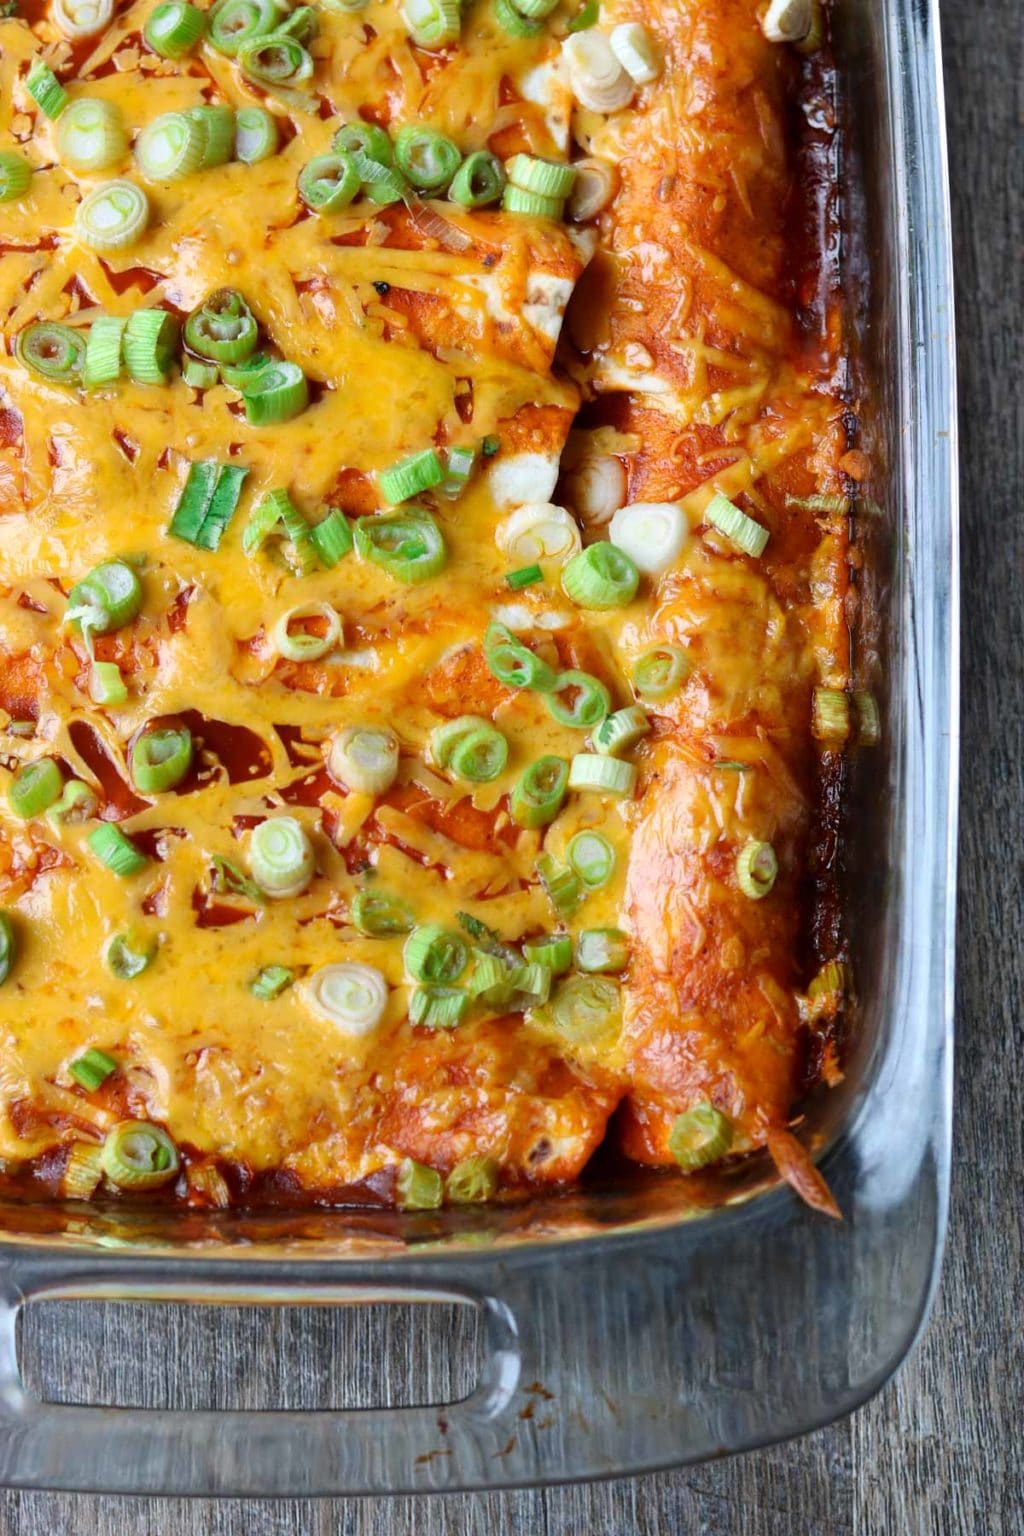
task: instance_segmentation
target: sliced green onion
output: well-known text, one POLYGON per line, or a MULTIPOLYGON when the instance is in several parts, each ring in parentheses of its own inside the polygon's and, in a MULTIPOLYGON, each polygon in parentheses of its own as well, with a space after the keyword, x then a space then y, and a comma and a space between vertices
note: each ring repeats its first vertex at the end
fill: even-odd
POLYGON ((125 179, 116 179, 94 188, 77 207, 74 223, 75 234, 82 243, 95 251, 112 252, 133 244, 144 232, 149 222, 150 210, 146 193, 134 183, 125 179))
POLYGON ((176 318, 166 310, 154 308, 136 310, 127 320, 123 341, 124 360, 131 377, 136 383, 155 384, 166 382, 177 353, 179 327, 176 318))
POLYGON ((127 322, 124 317, 101 315, 94 320, 89 331, 82 369, 82 383, 87 388, 95 388, 117 382, 121 371, 123 338, 127 322))
POLYGON ((394 148, 396 163, 412 186, 423 192, 439 193, 448 186, 463 160, 461 153, 453 141, 429 126, 409 125, 402 128, 397 135, 394 148))
POLYGON ((237 160, 246 164, 258 163, 276 154, 279 143, 279 130, 276 118, 263 107, 248 105, 238 109, 235 118, 235 134, 234 153, 237 160))
POLYGON ((183 335, 186 347, 199 357, 221 364, 236 364, 247 360, 255 350, 258 339, 258 325, 243 295, 234 289, 224 288, 211 293, 186 319, 183 335))
POLYGON ((123 933, 114 936, 107 947, 106 962, 112 974, 119 980, 131 980, 141 974, 149 967, 156 955, 156 943, 152 939, 139 937, 130 933, 123 933))
POLYGON ((611 697, 608 689, 600 680, 585 672, 569 670, 560 674, 553 690, 546 695, 545 701, 552 717, 565 726, 588 730, 604 720, 611 708, 611 697))
POLYGON ((593 754, 584 753, 574 755, 570 765, 568 786, 570 790, 594 790, 620 798, 632 796, 635 788, 637 771, 634 765, 615 758, 593 754))
POLYGON ((439 494, 450 500, 455 500, 463 493, 472 475, 476 462, 476 449, 464 447, 452 447, 447 450, 445 456, 445 478, 437 488, 439 494))
POLYGON ((26 88, 44 116, 52 120, 58 119, 68 104, 68 95, 48 64, 38 58, 33 61, 25 81, 26 88))
POLYGON ((275 28, 276 32, 294 37, 303 44, 310 41, 317 35, 319 24, 317 11, 309 5, 299 5, 282 19, 275 28))
POLYGON ((204 390, 215 387, 218 383, 220 376, 216 364, 206 363, 194 358, 185 358, 181 372, 185 383, 191 388, 204 390))
POLYGON ((294 38, 284 33, 276 32, 245 43, 238 49, 237 58, 243 75, 248 81, 272 90, 284 88, 293 89, 311 77, 314 68, 313 59, 305 47, 294 38))
POLYGON ((180 1164, 178 1151, 169 1135, 160 1127, 141 1121, 125 1121, 114 1127, 107 1136, 102 1149, 101 1163, 104 1174, 116 1186, 131 1190, 148 1190, 164 1184, 176 1177, 180 1164))
POLYGON ((254 377, 275 360, 263 352, 256 352, 240 364, 220 364, 220 377, 223 383, 233 389, 242 392, 254 377))
POLYGON ((339 509, 332 509, 324 519, 310 529, 310 538, 322 566, 326 569, 331 569, 354 548, 354 539, 351 527, 347 519, 339 509))
POLYGON ((457 743, 474 731, 489 724, 485 717, 474 715, 463 715, 447 721, 432 729, 429 744, 430 756, 434 765, 441 769, 447 769, 450 765, 452 754, 457 743))
POLYGON ((646 712, 640 705, 633 705, 607 716, 592 733, 591 742, 596 751, 602 755, 617 756, 626 752, 636 745, 652 729, 646 712))
POLYGON ((27 161, 18 153, 11 151, 0 152, 0 204, 19 200, 28 189, 31 179, 31 169, 27 161))
POLYGON ((545 197, 538 193, 526 191, 512 185, 506 185, 503 192, 501 206, 505 211, 532 217, 540 217, 556 220, 561 219, 564 207, 563 199, 545 197))
POLYGON ((506 573, 505 580, 509 588, 514 591, 524 589, 543 580, 543 573, 539 564, 528 565, 517 570, 506 573))
POLYGON ((863 746, 876 746, 881 738, 881 722, 878 704, 873 694, 864 690, 855 690, 852 696, 857 720, 857 742, 863 746))
POLYGON ((447 1200, 454 1204, 484 1203, 491 1200, 497 1192, 499 1176, 499 1164, 494 1158, 475 1155, 459 1161, 445 1179, 445 1193, 447 1200))
POLYGON ((297 662, 316 661, 325 656, 339 644, 342 638, 342 622, 336 610, 327 602, 311 602, 295 606, 285 611, 274 624, 270 638, 279 655, 288 660, 297 662), (292 631, 292 624, 302 624, 310 620, 323 622, 323 634, 315 634, 303 629, 292 631))
POLYGON ((90 786, 80 780, 73 779, 66 782, 59 800, 46 811, 47 820, 53 825, 59 825, 63 823, 80 823, 90 818, 96 811, 98 804, 97 796, 90 786))
POLYGON ((327 760, 328 772, 333 779, 356 793, 378 795, 385 793, 393 784, 397 776, 399 761, 399 741, 387 726, 350 725, 339 732, 333 738, 327 760))
POLYGON ((484 642, 484 656, 489 669, 498 681, 509 687, 549 692, 556 686, 557 678, 555 671, 502 623, 493 622, 488 625, 484 642))
POLYGON ((641 23, 627 22, 615 26, 609 34, 609 41, 612 51, 627 74, 638 85, 650 83, 661 74, 661 60, 646 29, 641 23))
POLYGON ((569 977, 560 984, 551 1003, 550 1019, 559 1034, 571 1045, 597 1044, 618 1027, 621 1015, 621 993, 617 983, 606 975, 590 974, 569 977))
POLYGON ((8 979, 14 964, 17 948, 13 925, 9 916, 6 912, 0 912, 0 986, 8 979))
POLYGON ((308 404, 308 383, 301 369, 289 360, 269 363, 245 383, 242 393, 247 421, 256 426, 271 424, 289 420, 302 412, 308 404))
POLYGON ((448 199, 466 208, 477 208, 496 202, 500 197, 505 185, 505 175, 503 166, 496 156, 486 151, 476 151, 467 156, 456 173, 448 189, 448 199))
POLYGON ((37 375, 53 383, 73 384, 78 382, 86 351, 86 338, 84 334, 60 323, 52 322, 38 322, 20 331, 15 344, 15 355, 21 364, 37 375))
POLYGON ((274 0, 219 0, 208 14, 210 43, 217 51, 230 57, 237 55, 242 46, 274 31, 281 17, 281 10, 274 0))
POLYGON ((543 30, 542 20, 533 19, 523 14, 511 0, 495 0, 494 9, 496 19, 504 31, 517 38, 529 38, 539 35, 543 30))
POLYGON ((461 14, 458 0, 402 0, 402 14, 414 43, 427 50, 437 50, 457 41, 461 31, 461 14))
POLYGON ((556 817, 564 802, 568 785, 569 764, 564 758, 545 754, 526 769, 512 790, 509 799, 509 812, 517 825, 528 828, 536 828, 548 825, 556 817))
POLYGON ((347 152, 354 155, 358 154, 383 166, 391 168, 394 164, 394 147, 388 133, 377 125, 359 119, 342 125, 336 132, 332 140, 332 148, 337 152, 347 152))
POLYGON ((399 1207, 406 1210, 425 1210, 440 1208, 443 1198, 443 1185, 440 1173, 407 1157, 399 1166, 395 1184, 396 1200, 399 1207))
POLYGON ((816 687, 813 692, 812 707, 812 735, 819 741, 838 744, 846 741, 850 733, 850 719, 849 698, 844 691, 830 688, 816 687))
POLYGON ((53 0, 51 7, 51 19, 69 40, 80 41, 97 35, 109 26, 113 13, 113 0, 53 0))
POLYGON ((601 610, 620 608, 629 603, 635 595, 639 584, 639 573, 635 564, 628 555, 609 542, 600 542, 588 546, 570 560, 562 571, 562 584, 567 596, 583 608, 601 610))
POLYGON ((573 869, 558 865, 550 854, 544 852, 537 859, 536 872, 548 898, 558 915, 564 918, 570 916, 578 907, 583 897, 582 883, 573 869))
POLYGON ((102 1179, 102 1148, 92 1143, 71 1143, 61 1182, 61 1192, 64 1198, 76 1200, 88 1200, 92 1198, 102 1179))
POLYGON ((647 650, 635 662, 633 670, 633 683, 637 692, 642 698, 654 702, 665 700, 676 693, 689 674, 690 666, 686 652, 679 645, 663 644, 647 650))
POLYGON ((279 964, 273 964, 261 968, 249 984, 249 990, 256 997, 263 1001, 271 1001, 278 997, 294 983, 295 973, 289 968, 279 964))
POLYGON ((135 157, 140 170, 147 180, 155 182, 169 182, 185 178, 199 170, 203 163, 205 136, 202 125, 184 112, 167 112, 159 115, 146 124, 137 137, 134 148, 135 157))
POLYGON ((260 888, 248 878, 242 869, 236 863, 222 855, 213 855, 211 861, 213 868, 211 887, 214 893, 221 895, 239 896, 248 902, 258 906, 264 904, 264 895, 260 888))
POLYGON ((399 504, 442 483, 446 475, 437 451, 429 448, 404 459, 387 469, 378 472, 378 481, 382 494, 391 505, 399 504))
POLYGON ((457 981, 467 966, 469 957, 466 943, 458 933, 435 924, 417 926, 406 940, 403 955, 406 970, 415 980, 436 985, 448 985, 457 981))
POLYGON ((443 537, 437 524, 429 514, 418 508, 395 514, 367 516, 357 519, 354 531, 355 547, 361 556, 381 566, 396 579, 411 583, 418 583, 435 577, 445 566, 447 555, 443 537))
POLYGON ((295 818, 288 816, 274 816, 257 825, 252 831, 249 848, 249 860, 252 877, 263 892, 271 897, 286 898, 299 895, 309 886, 316 871, 315 853, 310 839, 302 824, 295 818))
POLYGON ((415 924, 412 910, 404 900, 385 892, 372 890, 361 890, 353 900, 350 913, 350 920, 359 931, 368 937, 384 937, 409 933, 415 924))
POLYGON ((88 173, 106 169, 125 156, 128 148, 128 136, 120 106, 105 99, 83 97, 72 101, 61 116, 55 131, 57 153, 62 162, 75 172, 88 173))
POLYGON ((609 840, 599 832, 587 830, 577 833, 569 842, 566 853, 569 864, 578 875, 588 890, 596 890, 607 884, 615 870, 616 862, 615 852, 609 840))
POLYGON ((436 1030, 448 1030, 456 1028, 463 1020, 469 1004, 469 996, 459 987, 422 985, 416 987, 410 999, 409 1008, 409 1019, 412 1024, 436 1030))
POLYGON ((302 988, 305 999, 313 1012, 342 1030, 347 1035, 357 1037, 368 1035, 379 1025, 386 1011, 389 993, 386 978, 377 968, 357 962, 344 962, 323 966, 308 978, 302 988))
POLYGON ((457 778, 474 783, 491 782, 500 776, 506 766, 508 757, 508 743, 503 734, 492 725, 485 725, 462 736, 455 744, 450 756, 450 768, 457 778))
POLYGON ((552 981, 552 973, 545 965, 535 962, 530 962, 519 967, 512 973, 511 984, 513 994, 512 1005, 518 1011, 541 1006, 549 1000, 552 981))
POLYGON ((287 491, 283 489, 277 489, 269 493, 253 510, 243 533, 242 545, 245 553, 251 555, 257 552, 269 537, 281 531, 292 545, 293 567, 302 575, 309 575, 317 564, 317 550, 312 538, 310 528, 301 512, 295 507, 287 491))
POLYGON ((137 572, 127 561, 113 560, 101 563, 72 587, 69 596, 69 606, 65 618, 66 622, 76 623, 83 633, 106 634, 122 628, 134 619, 142 606, 143 593, 137 572))
POLYGON ((628 938, 619 928, 584 929, 578 936, 576 946, 576 966, 582 972, 620 974, 628 965, 628 938))
POLYGON ((608 525, 608 536, 611 542, 630 557, 640 572, 652 576, 660 576, 676 563, 689 538, 689 526, 680 507, 672 502, 636 502, 617 508, 608 525))
POLYGON ((618 188, 618 173, 614 164, 599 157, 588 157, 573 164, 577 174, 573 189, 567 201, 566 210, 568 217, 575 222, 585 222, 594 218, 610 204, 618 188))
POLYGON ((769 531, 745 514, 721 493, 716 493, 705 511, 705 521, 718 531, 743 552, 753 557, 760 557, 769 541, 769 531))
POLYGON ((493 1001, 504 995, 509 978, 508 968, 497 955, 475 948, 473 954, 474 963, 472 973, 467 984, 467 989, 473 997, 483 997, 485 1001, 493 1001))
POLYGON ((115 874, 121 877, 131 876, 141 871, 148 863, 147 857, 112 823, 102 821, 88 836, 87 841, 94 854, 115 874))
POLYGON ((544 966, 554 977, 563 974, 571 967, 573 953, 572 939, 567 935, 559 934, 525 942, 523 946, 524 956, 529 963, 544 966))
POLYGON ((681 1168, 688 1171, 696 1170, 718 1160, 728 1152, 733 1140, 732 1122, 706 1101, 675 1118, 668 1142, 669 1150, 681 1168))
POLYGON ((736 861, 736 876, 741 891, 753 901, 760 901, 763 896, 767 896, 775 882, 775 878, 779 871, 779 863, 771 843, 762 843, 753 838, 742 847, 736 861))
POLYGON ((143 30, 143 37, 148 47, 162 58, 181 60, 195 48, 206 30, 207 17, 205 13, 184 0, 164 0, 150 13, 143 30))
POLYGON ((370 200, 380 206, 387 206, 404 198, 408 191, 404 178, 397 168, 383 163, 359 150, 352 150, 352 156, 361 180, 362 191, 370 200))
POLYGON ((187 479, 168 530, 174 536, 204 549, 217 550, 224 531, 236 507, 248 469, 238 466, 222 466, 213 461, 201 461, 191 465, 187 479))
POLYGON ((298 182, 299 195, 307 207, 316 212, 324 213, 340 211, 349 205, 360 189, 360 177, 351 153, 340 151, 315 157, 304 166, 299 175, 298 182))
POLYGON ((559 0, 514 0, 515 8, 524 16, 536 19, 542 19, 550 15, 557 7, 559 0))
POLYGON ((512 157, 505 168, 509 184, 524 191, 556 199, 564 199, 572 190, 576 176, 575 168, 567 163, 540 158, 521 153, 512 157))
POLYGON ((159 726, 135 738, 130 754, 130 771, 136 789, 143 795, 162 793, 176 787, 188 774, 193 758, 193 743, 192 734, 188 727, 159 726))
POLYGON ((216 104, 201 104, 188 109, 187 116, 200 128, 203 146, 201 169, 209 169, 223 165, 231 159, 235 136, 235 114, 232 107, 216 104))
POLYGON ((21 819, 31 818, 44 812, 60 799, 64 782, 63 774, 57 762, 50 758, 42 758, 21 766, 15 773, 8 786, 7 796, 12 812, 21 819))
POLYGON ((128 689, 119 666, 115 663, 106 661, 94 661, 90 667, 89 682, 90 696, 97 705, 114 707, 122 705, 128 701, 128 689))

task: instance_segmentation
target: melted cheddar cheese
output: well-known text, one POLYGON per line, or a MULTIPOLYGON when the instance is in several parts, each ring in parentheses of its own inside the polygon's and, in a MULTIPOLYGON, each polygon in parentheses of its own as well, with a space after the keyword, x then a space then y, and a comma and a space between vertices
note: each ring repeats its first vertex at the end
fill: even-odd
POLYGON ((308 103, 266 97, 208 43, 177 63, 154 56, 140 40, 153 0, 122 5, 102 36, 69 46, 35 0, 0 25, 0 150, 18 150, 34 167, 29 192, 0 208, 0 704, 6 712, 0 790, 0 903, 13 923, 17 955, 0 995, 0 1160, 55 1191, 72 1144, 97 1144, 124 1118, 165 1126, 183 1156, 173 1197, 199 1203, 210 1196, 196 1170, 221 1169, 223 1199, 392 1197, 396 1168, 408 1157, 445 1173, 469 1155, 495 1159, 503 1186, 574 1179, 609 1132, 629 1158, 669 1164, 674 1117, 704 1101, 731 1119, 737 1152, 784 1134, 808 1050, 799 1001, 814 969, 805 885, 815 842, 823 751, 811 739, 811 690, 846 687, 845 523, 793 503, 844 491, 839 462, 846 447, 830 313, 797 289, 791 267, 801 179, 791 114, 801 57, 764 39, 753 0, 603 0, 599 23, 644 22, 663 59, 659 77, 607 118, 574 106, 559 48, 576 6, 563 2, 533 37, 505 33, 489 0, 469 0, 459 44, 433 53, 413 45, 398 0, 370 0, 359 12, 318 8, 308 103), (419 921, 453 926, 469 911, 512 946, 559 926, 535 868, 583 829, 603 831, 617 853, 615 876, 571 918, 568 929, 623 927, 631 944, 620 1018, 594 1040, 566 1038, 545 1008, 507 1015, 474 1007, 453 1031, 412 1026, 401 938, 367 938, 351 922, 353 899, 367 888, 401 894, 419 921), (311 215, 297 195, 298 172, 357 116, 392 129, 427 122, 469 151, 608 159, 619 169, 618 194, 595 222, 581 226, 444 202, 311 215), (95 317, 159 306, 183 317, 224 286, 244 294, 267 348, 299 365, 311 384, 309 408, 276 426, 248 425, 232 388, 130 382, 87 392, 38 377, 14 356, 17 335, 40 319, 85 329, 95 317), (93 178, 69 172, 24 80, 34 58, 47 58, 71 96, 116 101, 133 136, 157 115, 209 103, 267 105, 284 128, 276 155, 151 185, 149 228, 128 248, 101 256, 74 238, 74 209, 92 184, 116 174, 140 180, 134 159, 93 178), (573 424, 576 452, 611 452, 627 475, 628 500, 677 502, 691 533, 674 567, 612 613, 575 607, 548 561, 542 583, 510 593, 495 529, 520 504, 570 501, 561 459, 573 424), (585 751, 585 733, 557 723, 539 693, 503 687, 483 663, 483 633, 501 620, 555 666, 593 672, 626 707, 633 661, 652 643, 679 644, 691 664, 679 694, 651 707, 635 800, 571 792, 552 826, 524 831, 509 816, 508 793, 532 760, 585 751), (430 501, 449 552, 441 575, 411 586, 355 555, 299 576, 272 546, 247 555, 241 532, 263 496, 283 487, 310 523, 328 506, 357 518, 384 510, 377 474, 422 448, 475 447, 497 441, 458 501, 430 501), (45 756, 94 788, 98 810, 148 853, 145 871, 122 879, 93 855, 84 824, 14 816, 3 791, 20 765, 45 756), (86 642, 66 619, 70 587, 104 559, 135 561, 145 594, 138 618, 95 642, 95 657, 120 665, 129 699, 115 708, 92 702, 86 642), (213 889, 218 857, 245 868, 252 826, 283 810, 299 818, 316 848, 317 875, 301 896, 255 903, 213 889), (385 1016, 370 1034, 348 1035, 314 1014, 301 984, 266 1002, 249 989, 261 966, 283 963, 301 978, 340 960, 374 965, 389 986, 385 1016), (193 462, 244 465, 242 501, 216 551, 172 538, 167 530, 193 462), (508 765, 491 784, 465 785, 432 765, 427 744, 438 723, 470 712, 490 718, 509 740, 508 765), (350 724, 389 724, 401 742, 398 781, 381 797, 348 792, 325 768, 332 737, 350 724), (152 722, 186 721, 198 747, 192 773, 174 792, 145 796, 131 787, 130 746, 152 722), (295 605, 326 602, 342 616, 342 643, 319 661, 287 661, 274 646, 274 623, 295 605), (720 491, 770 531, 765 556, 751 560, 705 524, 705 510, 720 491), (780 874, 767 900, 750 901, 736 884, 736 854, 751 837, 773 843, 780 874), (103 958, 112 937, 143 934, 157 953, 141 976, 118 981, 103 958), (68 1070, 91 1047, 111 1055, 118 1070, 90 1092, 68 1070))

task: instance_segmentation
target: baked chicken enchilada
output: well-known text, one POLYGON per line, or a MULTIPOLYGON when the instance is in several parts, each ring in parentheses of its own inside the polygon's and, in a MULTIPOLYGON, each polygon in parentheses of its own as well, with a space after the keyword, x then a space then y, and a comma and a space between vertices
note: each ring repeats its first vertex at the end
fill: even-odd
POLYGON ((813 1082, 836 1080, 844 966, 833 891, 844 748, 878 730, 872 701, 850 691, 848 498, 864 464, 852 440, 836 289, 836 167, 826 13, 809 0, 320 0, 289 8, 288 0, 5 0, 0 29, 0 1161, 5 1189, 35 1196, 157 1198, 199 1207, 358 1200, 427 1209, 576 1180, 596 1153, 688 1173, 764 1147, 807 1200, 835 1209, 794 1129, 795 1107, 813 1082))

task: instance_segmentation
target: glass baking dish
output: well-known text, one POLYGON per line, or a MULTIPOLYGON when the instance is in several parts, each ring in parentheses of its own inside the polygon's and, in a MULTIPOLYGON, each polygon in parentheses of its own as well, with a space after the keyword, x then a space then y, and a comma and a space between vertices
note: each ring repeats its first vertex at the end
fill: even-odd
POLYGON ((754 1447, 816 1428, 857 1407, 883 1384, 905 1355, 926 1317, 939 1269, 948 1201, 957 729, 957 569, 953 323, 942 87, 936 6, 928 0, 841 0, 835 42, 849 111, 843 145, 845 277, 855 368, 868 383, 862 440, 877 474, 862 496, 856 538, 865 558, 858 629, 858 685, 873 687, 883 706, 883 744, 850 763, 845 891, 856 982, 852 1050, 843 1087, 809 1101, 803 1130, 846 1216, 842 1225, 813 1214, 756 1161, 716 1180, 615 1173, 522 1205, 422 1214, 340 1211, 216 1216, 117 1208, 0 1204, 0 1484, 132 1493, 302 1495, 490 1488, 640 1472, 754 1447), (465 1302, 479 1311, 485 1360, 470 1396, 439 1408, 189 1413, 43 1403, 21 1385, 15 1331, 19 1306, 45 1296, 265 1303, 465 1302), (542 1389, 545 1413, 529 1411, 542 1389))

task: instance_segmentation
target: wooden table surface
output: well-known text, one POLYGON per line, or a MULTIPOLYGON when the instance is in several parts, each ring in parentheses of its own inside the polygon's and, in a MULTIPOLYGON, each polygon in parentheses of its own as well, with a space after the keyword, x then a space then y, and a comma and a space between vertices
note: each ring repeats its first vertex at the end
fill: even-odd
MULTIPOLYGON (((956 1150, 951 1232, 939 1302, 925 1339, 894 1382, 853 1418, 787 1446, 673 1474, 519 1494, 438 1499, 266 1503, 105 1499, 0 1492, 0 1532, 12 1536, 357 1536, 656 1536, 933 1536, 1019 1536, 1024 1530, 1024 1457, 1021 1452, 1024 1373, 1022 1230, 1024 993, 1022 813, 1024 809, 1024 602, 1024 352, 1021 328, 1024 179, 1019 97, 1022 67, 1019 0, 944 0, 943 15, 957 255, 962 449, 964 672, 956 1150)), ((178 1321, 165 1315, 152 1326, 148 1355, 175 1354, 178 1321)))

